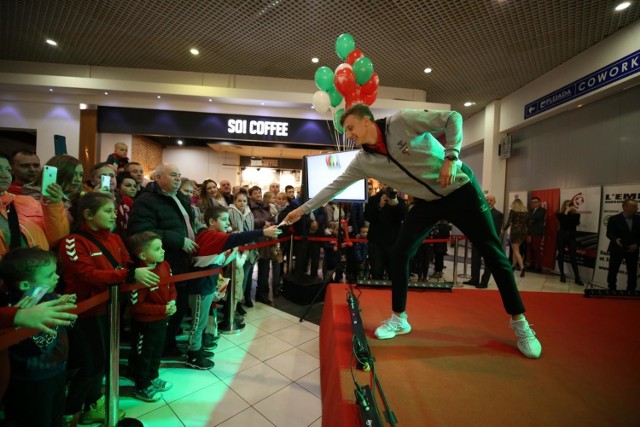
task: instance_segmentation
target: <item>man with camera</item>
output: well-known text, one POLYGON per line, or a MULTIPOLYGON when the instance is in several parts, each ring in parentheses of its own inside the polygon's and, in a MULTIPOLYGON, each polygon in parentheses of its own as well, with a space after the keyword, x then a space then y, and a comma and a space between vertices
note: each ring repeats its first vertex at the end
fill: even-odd
POLYGON ((364 219, 369 222, 368 240, 369 248, 369 257, 371 268, 371 278, 380 280, 390 277, 390 270, 391 250, 399 233, 400 227, 407 212, 407 204, 405 200, 398 196, 398 192, 394 188, 383 185, 375 196, 370 197, 365 208, 364 219))

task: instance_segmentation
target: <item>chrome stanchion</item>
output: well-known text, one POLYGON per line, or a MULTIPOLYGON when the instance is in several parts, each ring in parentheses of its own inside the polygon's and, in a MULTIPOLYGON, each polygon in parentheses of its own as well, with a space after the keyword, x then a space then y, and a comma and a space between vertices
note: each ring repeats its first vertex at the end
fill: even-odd
POLYGON ((114 285, 109 287, 110 302, 109 303, 109 356, 106 379, 106 426, 111 427, 119 426, 142 427, 143 425, 141 421, 131 418, 124 418, 118 421, 119 405, 119 354, 120 344, 119 285, 114 285))
POLYGON ((225 306, 225 311, 228 315, 226 320, 218 325, 218 329, 222 334, 229 335, 234 335, 243 331, 246 324, 236 321, 235 314, 236 310, 235 291, 235 275, 236 263, 234 259, 231 264, 231 272, 228 286, 227 287, 227 295, 228 293, 227 303, 229 307, 225 306))
MULTIPOLYGON (((453 286, 456 287, 463 286, 458 284, 458 276, 457 272, 458 268, 458 245, 459 239, 460 237, 456 235, 456 236, 452 237, 454 238, 454 251, 453 272, 453 286)), ((465 251, 465 256, 466 254, 466 249, 465 251)))
POLYGON ((463 262, 463 270, 462 274, 459 275, 459 277, 465 279, 469 279, 470 277, 467 273, 468 258, 469 248, 469 243, 468 239, 465 239, 464 251, 463 262))

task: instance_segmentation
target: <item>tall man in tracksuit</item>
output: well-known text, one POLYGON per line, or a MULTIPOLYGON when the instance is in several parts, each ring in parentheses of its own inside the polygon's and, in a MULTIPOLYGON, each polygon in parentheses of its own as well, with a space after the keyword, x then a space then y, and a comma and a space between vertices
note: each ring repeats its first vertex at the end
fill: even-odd
POLYGON ((517 347, 528 358, 538 358, 541 353, 541 345, 523 314, 525 310, 518 291, 511 267, 501 247, 484 195, 474 178, 471 169, 457 159, 462 143, 462 119, 459 113, 451 111, 403 110, 390 117, 375 121, 369 107, 356 103, 343 114, 341 121, 346 137, 362 149, 343 173, 314 197, 288 215, 284 221, 294 222, 301 216, 326 203, 341 190, 359 179, 372 177, 400 191, 414 196, 415 204, 406 216, 393 249, 391 262, 392 304, 393 315, 374 331, 377 338, 388 339, 412 331, 405 312, 409 277, 409 262, 434 224, 443 217, 455 224, 477 247, 495 277, 505 309, 511 316, 510 324, 518 338, 517 347), (445 137, 445 143, 439 143, 437 137, 445 137))

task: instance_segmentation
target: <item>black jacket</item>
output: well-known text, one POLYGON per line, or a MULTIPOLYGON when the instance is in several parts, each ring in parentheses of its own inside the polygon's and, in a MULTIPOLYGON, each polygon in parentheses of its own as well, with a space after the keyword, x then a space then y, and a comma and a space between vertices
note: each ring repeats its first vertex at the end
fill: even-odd
POLYGON ((379 206, 382 192, 378 192, 377 194, 369 198, 364 213, 364 219, 369 222, 368 240, 380 245, 391 246, 394 244, 399 233, 400 227, 408 210, 406 201, 398 196, 398 203, 395 207, 387 203, 382 209, 379 206))
POLYGON ((632 230, 630 231, 622 212, 609 218, 607 225, 607 237, 610 241, 608 249, 609 252, 621 254, 627 250, 627 247, 633 244, 640 245, 640 216, 635 214, 632 218, 632 230), (621 239, 622 247, 618 246, 615 239, 621 239))
MULTIPOLYGON (((151 231, 161 236, 165 253, 165 260, 169 263, 174 274, 182 274, 189 271, 191 262, 191 255, 183 251, 184 238, 189 236, 182 212, 172 198, 161 192, 156 186, 152 190, 143 193, 134 202, 130 215, 127 231, 129 236, 144 231, 151 231)), ((188 199, 178 191, 177 197, 188 215, 191 226, 195 232, 194 214, 188 199)))

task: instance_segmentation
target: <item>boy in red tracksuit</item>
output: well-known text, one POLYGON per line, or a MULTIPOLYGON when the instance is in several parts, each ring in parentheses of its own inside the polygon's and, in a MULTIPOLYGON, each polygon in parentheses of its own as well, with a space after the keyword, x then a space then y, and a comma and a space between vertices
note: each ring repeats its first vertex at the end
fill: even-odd
MULTIPOLYGON (((229 227, 229 213, 226 207, 215 206, 207 209, 204 214, 204 219, 209 229, 199 233, 195 240, 198 245, 197 255, 194 259, 194 270, 215 269, 227 264, 235 258, 237 251, 232 251, 227 257, 225 251, 255 241, 256 237, 266 236, 274 238, 281 234, 276 225, 263 229, 230 234, 226 232, 229 227)), ((189 301, 193 320, 189 333, 188 350, 186 366, 196 369, 209 369, 214 366, 214 362, 208 359, 214 354, 206 354, 202 345, 202 335, 206 325, 213 299, 213 295, 217 288, 218 274, 193 280, 188 283, 189 301)))
POLYGON ((170 389, 172 384, 161 379, 158 372, 165 340, 168 317, 176 313, 176 290, 173 282, 161 283, 172 276, 169 264, 164 259, 164 252, 161 237, 153 232, 146 231, 131 236, 128 241, 131 251, 139 260, 141 266, 152 267, 152 271, 159 276, 161 284, 154 286, 135 289, 130 292, 133 337, 129 359, 129 372, 135 382, 136 389, 134 396, 142 401, 153 402, 159 400, 162 392, 170 389))

